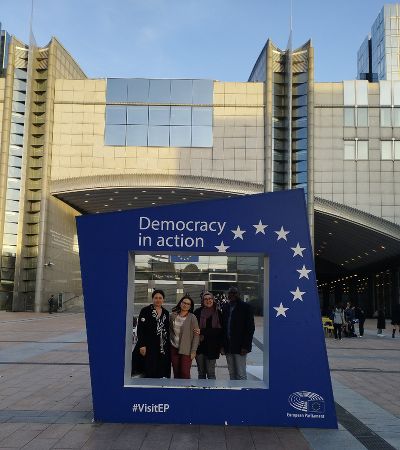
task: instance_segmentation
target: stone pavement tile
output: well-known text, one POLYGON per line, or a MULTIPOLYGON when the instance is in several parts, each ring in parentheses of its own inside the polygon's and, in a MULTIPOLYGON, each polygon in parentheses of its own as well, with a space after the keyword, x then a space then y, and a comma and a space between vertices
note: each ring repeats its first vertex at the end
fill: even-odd
POLYGON ((275 431, 275 428, 265 427, 250 427, 251 433, 256 450, 270 450, 279 449, 283 448, 281 441, 275 431))
POLYGON ((365 450, 365 448, 354 436, 341 426, 340 426, 338 430, 330 430, 306 428, 300 430, 313 450, 336 450, 341 448, 351 450, 365 450))
POLYGON ((151 425, 133 424, 127 424, 122 430, 118 437, 115 439, 111 448, 114 450, 124 450, 139 449, 141 446, 148 432, 151 428, 151 425))
POLYGON ((40 434, 40 430, 35 430, 25 429, 21 428, 16 431, 10 435, 0 441, 0 447, 12 447, 21 448, 28 443, 33 440, 36 436, 40 434))
POLYGON ((74 425, 72 424, 50 424, 45 430, 40 433, 39 438, 46 439, 61 439, 66 433, 72 429, 74 425))
POLYGON ((22 428, 23 425, 19 423, 4 423, 0 424, 0 442, 7 437, 19 429, 22 428))
POLYGON ((198 450, 199 430, 199 426, 185 426, 187 425, 181 427, 181 429, 174 432, 172 438, 170 445, 170 450, 198 450))
POLYGON ((227 450, 226 443, 224 442, 217 442, 213 443, 207 442, 208 443, 199 442, 198 445, 198 450, 227 450))
POLYGON ((53 448, 57 441, 57 439, 43 439, 39 437, 36 437, 23 447, 22 446, 22 450, 48 450, 53 448))
POLYGON ((251 433, 249 427, 245 426, 241 427, 237 426, 230 426, 225 428, 225 435, 226 439, 227 449, 232 450, 240 450, 244 449, 248 450, 255 449, 255 447, 251 433))
POLYGON ((225 426, 213 426, 201 425, 199 428, 199 445, 207 445, 210 443, 218 444, 217 443, 225 443, 225 426))
POLYGON ((140 450, 169 450, 172 438, 172 436, 168 439, 169 438, 159 440, 153 439, 149 439, 145 438, 140 448, 140 450))
POLYGON ((56 449, 65 448, 76 449, 80 449, 89 439, 92 435, 94 431, 93 425, 85 424, 77 424, 61 438, 54 447, 56 449))

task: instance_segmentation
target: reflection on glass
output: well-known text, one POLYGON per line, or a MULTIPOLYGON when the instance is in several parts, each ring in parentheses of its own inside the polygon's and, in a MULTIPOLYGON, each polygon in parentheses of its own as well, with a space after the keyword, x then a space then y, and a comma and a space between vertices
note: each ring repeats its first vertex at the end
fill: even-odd
POLYGON ((148 128, 147 125, 127 125, 126 145, 129 146, 147 146, 147 132, 148 128))
POLYGON ((193 107, 192 112, 192 124, 195 125, 212 126, 212 108, 193 107))
POLYGON ((171 126, 170 129, 170 146, 173 147, 191 147, 191 127, 189 126, 171 126))
POLYGON ((212 127, 206 126, 192 126, 192 147, 212 147, 213 144, 212 127))
POLYGON ((109 102, 127 102, 127 79, 119 79, 107 78, 106 101, 109 102))
POLYGON ((127 79, 127 102, 133 102, 144 103, 148 101, 149 93, 149 83, 150 83, 149 79, 127 79))
POLYGON ((149 109, 149 124, 152 125, 169 125, 170 121, 170 107, 168 106, 150 106, 149 109))
POLYGON ((106 124, 125 124, 126 122, 126 107, 122 106, 106 106, 106 124))
POLYGON ((392 141, 381 141, 381 158, 384 160, 392 160, 392 141))
POLYGON ((167 126, 149 126, 148 131, 148 145, 151 146, 164 147, 168 147, 169 145, 169 127, 167 126))
POLYGON ((171 103, 175 103, 190 104, 192 103, 192 86, 193 80, 171 80, 171 103))
POLYGON ((193 104, 213 104, 213 80, 193 80, 193 104))
POLYGON ((347 160, 354 160, 355 158, 355 141, 345 141, 344 144, 344 159, 347 160))
POLYGON ((354 118, 355 110, 356 109, 347 107, 348 108, 344 108, 344 126, 349 127, 354 127, 355 125, 355 120, 354 118))
POLYGON ((394 141, 394 159, 396 160, 400 160, 400 141, 394 141))
POLYGON ((146 106, 128 106, 127 109, 127 123, 130 124, 143 125, 147 125, 148 123, 148 107, 146 106))
POLYGON ((105 130, 105 145, 119 146, 123 146, 125 145, 126 125, 106 125, 105 130))
POLYGON ((149 102, 158 103, 170 103, 170 80, 152 79, 154 80, 150 80, 149 102))
POLYGON ((22 102, 13 101, 12 106, 12 110, 13 112, 24 113, 25 109, 25 104, 22 102))
POLYGON ((392 126, 391 119, 391 108, 381 108, 380 111, 380 125, 383 127, 388 127, 392 126))
POLYGON ((360 160, 367 160, 368 158, 368 141, 363 141, 359 140, 358 142, 357 149, 357 159, 360 160))
POLYGON ((393 127, 400 127, 400 108, 393 108, 392 110, 393 114, 393 118, 392 116, 393 122, 393 127))
POLYGON ((173 106, 171 106, 171 111, 170 124, 173 125, 191 125, 191 107, 173 106))
POLYGON ((366 108, 357 108, 357 126, 360 127, 368 127, 368 109, 366 108))

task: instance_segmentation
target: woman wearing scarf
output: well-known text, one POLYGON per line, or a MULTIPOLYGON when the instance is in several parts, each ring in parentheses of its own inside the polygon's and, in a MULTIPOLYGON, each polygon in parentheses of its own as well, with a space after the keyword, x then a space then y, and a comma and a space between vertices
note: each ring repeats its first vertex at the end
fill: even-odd
POLYGON ((200 343, 198 349, 197 349, 196 360, 198 368, 198 379, 216 379, 215 371, 216 361, 220 355, 220 350, 222 346, 222 315, 218 309, 212 293, 206 291, 203 295, 202 300, 202 306, 196 310, 194 312, 198 320, 200 329, 200 343))
POLYGON ((169 327, 169 314, 167 310, 162 307, 165 299, 165 293, 161 290, 154 290, 152 294, 153 303, 141 310, 138 318, 137 335, 137 343, 134 351, 139 359, 143 359, 144 373, 144 377, 149 378, 170 378, 170 350, 169 327))

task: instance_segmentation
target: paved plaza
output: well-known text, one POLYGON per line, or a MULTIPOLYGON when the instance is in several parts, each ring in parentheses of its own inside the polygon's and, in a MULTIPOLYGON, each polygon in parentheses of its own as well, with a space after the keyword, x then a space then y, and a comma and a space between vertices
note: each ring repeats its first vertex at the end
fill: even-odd
POLYGON ((83 314, 44 314, 0 312, 0 449, 116 449, 183 449, 215 450, 224 449, 284 449, 288 450, 317 449, 400 449, 400 337, 391 338, 389 321, 386 337, 376 337, 375 320, 367 320, 366 335, 361 339, 352 338, 339 341, 327 337, 327 345, 340 430, 295 429, 291 428, 116 424, 93 423, 89 370, 84 318, 83 314))

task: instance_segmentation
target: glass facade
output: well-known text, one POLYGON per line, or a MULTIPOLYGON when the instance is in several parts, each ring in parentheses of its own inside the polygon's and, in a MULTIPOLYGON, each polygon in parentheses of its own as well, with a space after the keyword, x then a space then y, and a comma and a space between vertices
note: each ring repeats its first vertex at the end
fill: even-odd
POLYGON ((105 136, 105 145, 120 146, 190 147, 213 147, 213 135, 212 131, 213 121, 213 82, 209 80, 125 79, 107 79, 107 98, 105 136), (143 102, 147 105, 137 105, 143 102))
POLYGON ((371 38, 367 37, 363 42, 358 52, 357 59, 357 77, 360 79, 369 79, 370 81, 383 80, 400 80, 400 68, 398 56, 400 45, 400 17, 399 4, 385 4, 373 24, 371 30, 371 38))
POLYGON ((19 215, 21 206, 20 202, 21 188, 21 173, 23 153, 24 130, 25 116, 25 107, 27 92, 27 70, 18 68, 14 70, 13 97, 11 119, 10 142, 8 153, 7 187, 6 192, 5 215, 3 240, 1 266, 1 279, 2 289, 9 285, 11 292, 14 281, 15 261, 17 250, 19 215))
POLYGON ((166 303, 173 304, 185 293, 189 294, 199 307, 200 301, 200 293, 206 290, 212 291, 216 297, 220 297, 227 292, 230 286, 234 285, 238 287, 244 300, 252 305, 257 315, 262 315, 263 295, 263 281, 264 277, 263 256, 225 256, 187 255, 183 258, 173 255, 135 255, 135 315, 139 312, 140 308, 149 303, 153 288, 163 289, 166 294, 166 303))

